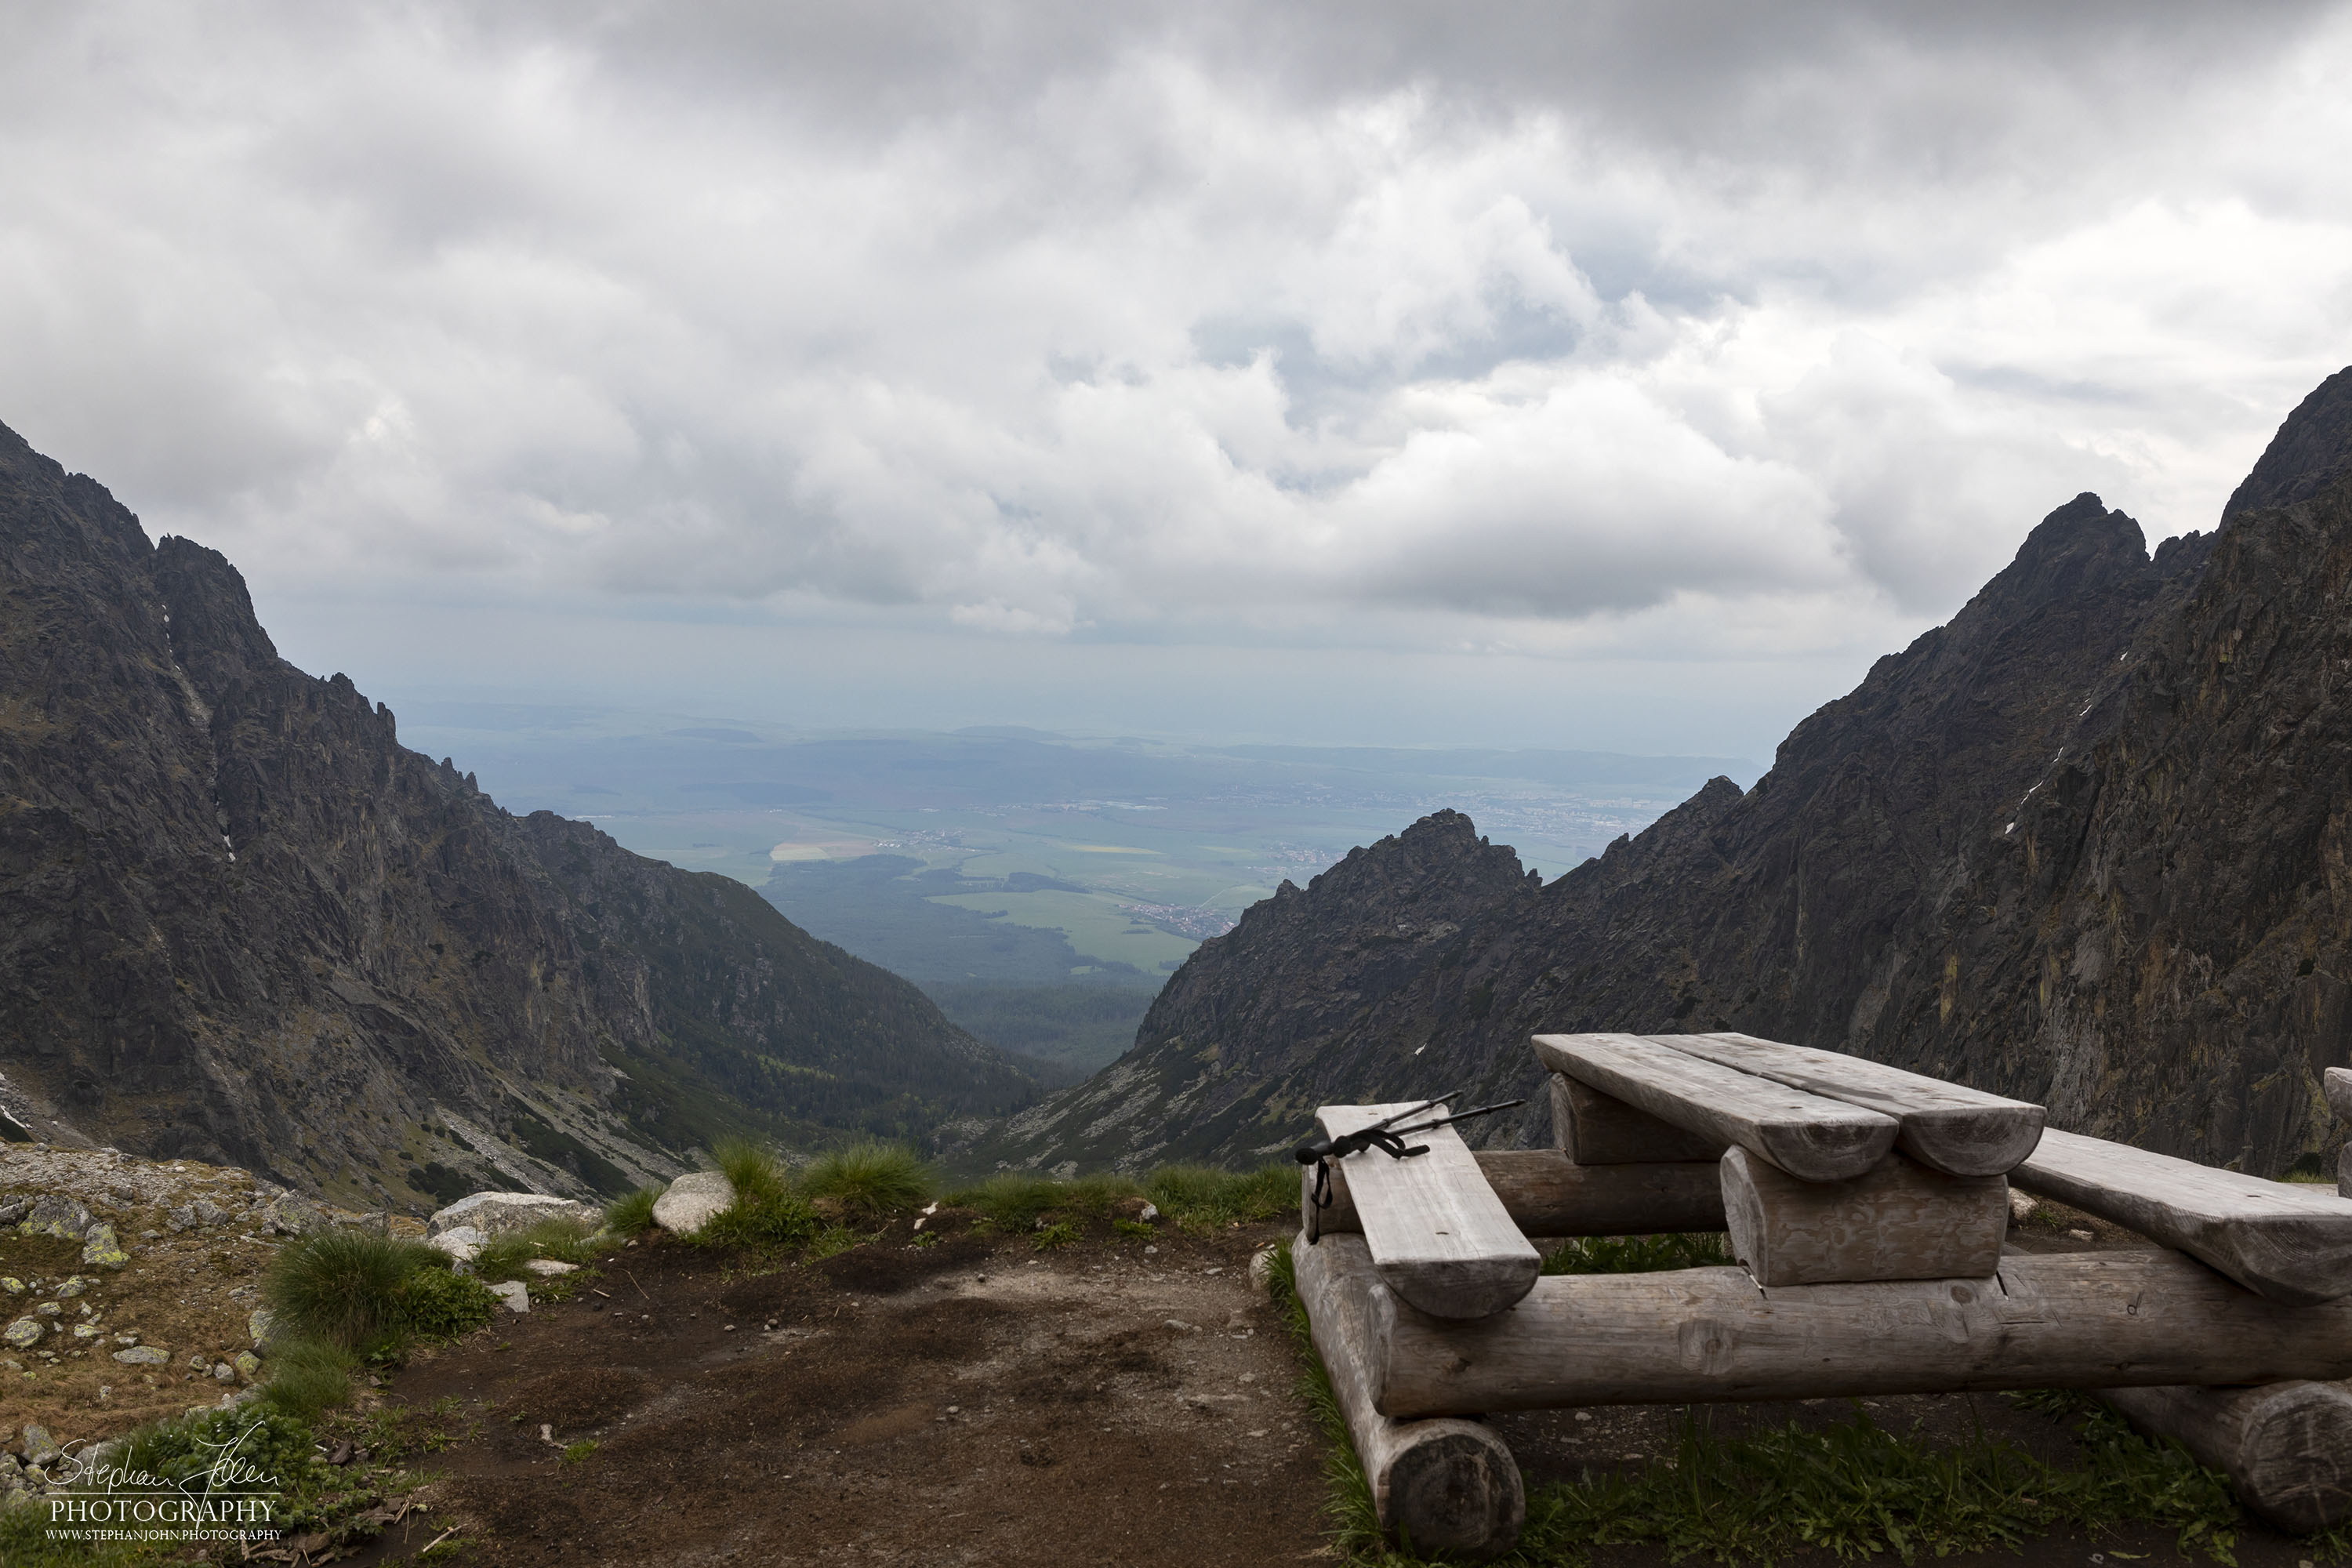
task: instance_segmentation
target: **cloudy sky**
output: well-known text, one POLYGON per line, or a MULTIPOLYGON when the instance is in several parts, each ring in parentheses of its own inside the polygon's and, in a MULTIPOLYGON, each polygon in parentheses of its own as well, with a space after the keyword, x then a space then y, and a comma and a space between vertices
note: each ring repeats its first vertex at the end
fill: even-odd
POLYGON ((616 5, 12 4, 0 8, 0 422, 108 485, 148 523, 227 551, 290 658, 395 700, 457 695, 620 701, 822 725, 1009 723, 1178 734, 1582 746, 1765 756, 1787 725, 1965 599, 2047 510, 2093 489, 2159 536, 2206 526, 2285 411, 2352 354, 2352 17, 2346 5, 616 5))

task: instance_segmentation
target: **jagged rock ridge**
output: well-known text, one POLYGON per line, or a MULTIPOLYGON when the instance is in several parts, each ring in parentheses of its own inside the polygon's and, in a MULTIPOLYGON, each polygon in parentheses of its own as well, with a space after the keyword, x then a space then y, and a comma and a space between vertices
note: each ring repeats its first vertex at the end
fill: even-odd
POLYGON ((220 554, 181 538, 151 545, 136 520, 89 478, 67 473, 0 426, 0 1131, 241 1165, 363 1207, 434 1207, 425 1189, 515 1184, 558 1192, 608 1190, 678 1170, 686 1149, 730 1128, 809 1138, 848 1128, 914 1134, 950 1112, 1002 1112, 1026 1101, 1034 1086, 1005 1058, 950 1024, 910 985, 799 931, 748 887, 632 856, 593 828, 544 813, 517 820, 457 771, 399 746, 394 717, 340 676, 319 680, 278 658, 237 574, 220 554))
MULTIPOLYGON (((2321 1070, 2352 1060, 2352 370, 2325 384, 2286 422, 2212 534, 2168 540, 2150 558, 2137 523, 2086 494, 2053 512, 1969 605, 1799 725, 1748 794, 1720 778, 1645 831, 1538 891, 1457 813, 1433 816, 1255 910, 1173 977, 1126 1058, 972 1141, 962 1157, 975 1165, 1134 1164, 1176 1157, 1259 1160, 1300 1134, 1316 1103, 1410 1099, 1464 1085, 1481 1100, 1537 1089, 1525 1037, 1536 1031, 1735 1029, 1856 1053, 2050 1104, 2056 1124, 2271 1175, 2318 1158, 2329 1144, 2321 1070)), ((1483 1142, 1531 1144, 1549 1135, 1544 1100, 1480 1129, 1483 1142)))

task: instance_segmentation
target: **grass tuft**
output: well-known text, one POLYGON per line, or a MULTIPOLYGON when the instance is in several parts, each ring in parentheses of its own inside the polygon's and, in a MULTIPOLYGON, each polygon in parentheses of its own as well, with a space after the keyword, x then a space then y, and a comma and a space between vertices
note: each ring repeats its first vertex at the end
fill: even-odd
POLYGON ((447 1270, 447 1256, 424 1244, 356 1230, 322 1231, 286 1246, 273 1260, 263 1287, 278 1322, 295 1338, 322 1341, 363 1355, 395 1346, 409 1330, 406 1287, 411 1277, 425 1269, 447 1270))
POLYGON ((271 1375, 263 1389, 262 1402, 273 1410, 296 1421, 311 1422, 325 1411, 346 1404, 351 1397, 350 1374, 358 1363, 358 1357, 339 1346, 318 1340, 297 1340, 274 1346, 268 1363, 271 1375))
POLYGON ((1144 1193, 1167 1218, 1186 1229, 1200 1232, 1274 1218, 1298 1204, 1299 1171, 1296 1164, 1268 1165, 1253 1172, 1237 1173, 1209 1166, 1178 1165, 1162 1167, 1150 1173, 1143 1182, 1144 1193))
POLYGON ((1055 1250, 1075 1244, 1082 1238, 1082 1232, 1073 1221, 1064 1220, 1044 1227, 1035 1233, 1033 1242, 1033 1250, 1042 1252, 1055 1250))
POLYGON ((665 1189, 660 1186, 646 1186, 615 1199, 604 1210, 605 1227, 616 1235, 631 1237, 641 1236, 654 1227, 653 1209, 665 1189))
POLYGON ((1060 1204, 1066 1184, 1024 1173, 1002 1172, 971 1188, 950 1194, 949 1202, 979 1211, 978 1228, 1008 1233, 1033 1230, 1037 1219, 1060 1204))
POLYGON ((868 1140, 821 1155, 800 1175, 799 1189, 807 1198, 831 1198, 852 1215, 875 1219, 919 1208, 930 1196, 937 1186, 930 1173, 913 1150, 904 1145, 868 1140))
POLYGON ((730 1183, 739 1205, 749 1199, 752 1203, 790 1191, 790 1182, 773 1153, 749 1140, 738 1137, 719 1140, 710 1150, 716 1165, 730 1183))

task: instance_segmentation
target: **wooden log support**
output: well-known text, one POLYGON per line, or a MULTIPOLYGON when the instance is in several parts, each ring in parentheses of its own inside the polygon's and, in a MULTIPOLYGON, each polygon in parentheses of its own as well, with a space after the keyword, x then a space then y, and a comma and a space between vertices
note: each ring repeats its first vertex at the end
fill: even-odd
POLYGON ((1874 1110, 1797 1090, 1630 1034, 1535 1035, 1531 1043, 1544 1065, 1694 1134, 1725 1144, 1737 1144, 1804 1181, 1836 1181, 1859 1176, 1890 1152, 1900 1128, 1895 1119, 1874 1110))
POLYGON ((2227 1474, 2242 1501, 2275 1527, 2294 1534, 2313 1533, 2352 1520, 2352 1393, 2338 1383, 2292 1381, 2242 1388, 2173 1386, 2101 1390, 2098 1396, 2149 1436, 2179 1441, 2201 1463, 2227 1474))
MULTIPOLYGON (((1724 1230, 1726 1224, 1718 1167, 1714 1162, 1591 1166, 1577 1165, 1558 1151, 1475 1151, 1474 1158, 1513 1224, 1526 1237, 1548 1238, 1724 1230)), ((1361 1234, 1344 1162, 1331 1169, 1331 1203, 1314 1222, 1324 1234, 1361 1234)), ((1302 1173, 1302 1222, 1312 1201, 1313 1171, 1302 1173)))
POLYGON ((1846 1054, 1770 1041, 1736 1033, 1709 1034, 1645 1037, 1661 1045, 1803 1091, 1874 1110, 1895 1119, 1901 1124, 1895 1147, 1931 1170, 1959 1176, 2005 1174, 2033 1151, 2045 1123, 2042 1106, 2003 1098, 1846 1054))
MULTIPOLYGON (((1541 1258, 1507 1213, 1467 1147, 1451 1126, 1412 1134, 1409 1142, 1426 1146, 1426 1152, 1401 1160, 1371 1148, 1331 1163, 1346 1172, 1365 1242, 1388 1289, 1421 1310, 1442 1318, 1474 1319, 1499 1311, 1523 1297, 1539 1275, 1541 1258)), ((1366 1106, 1326 1106, 1317 1111, 1325 1133, 1339 1138, 1412 1108, 1407 1103, 1366 1106)))
POLYGON ((1546 1277, 1510 1311, 1471 1322, 1440 1321, 1397 1304, 1374 1382, 1377 1409, 1396 1418, 1612 1404, 1774 1400, 2055 1386, 2087 1388, 2341 1379, 2352 1374, 2352 1300, 2296 1308, 2267 1301, 2179 1253, 2153 1251, 2004 1257, 1995 1279, 1760 1287, 1741 1268, 1708 1268, 1643 1274, 1546 1277))
POLYGON ((1720 1162, 1721 1194, 1733 1254, 1763 1286, 1792 1286, 1832 1282, 1990 1278, 1997 1270, 2010 1216, 2006 1181, 1999 1175, 1958 1177, 1932 1171, 1897 1152, 1861 1176, 1839 1183, 1804 1183, 1734 1148, 1720 1162))
POLYGON ((1549 1075, 1555 1145, 1576 1163, 1589 1165, 1711 1162, 1720 1157, 1727 1143, 1690 1133, 1559 1072, 1549 1075))
POLYGON ((2088 1137, 2047 1131, 2032 1156, 2013 1171, 2011 1180, 2038 1195, 2059 1200, 2201 1259, 2269 1300, 2309 1306, 2352 1295, 2352 1201, 2307 1184, 2275 1183, 2088 1137))
POLYGON ((1452 1418, 1403 1421, 1383 1416, 1374 1405, 1374 1373, 1394 1305, 1360 1236, 1328 1236, 1310 1247, 1302 1233, 1294 1247, 1296 1289, 1307 1312, 1312 1336, 1366 1474, 1381 1524, 1391 1532, 1407 1535, 1416 1553, 1448 1551, 1474 1558, 1499 1554, 1514 1545, 1525 1519, 1523 1479, 1507 1445, 1490 1430, 1473 1421, 1452 1418))

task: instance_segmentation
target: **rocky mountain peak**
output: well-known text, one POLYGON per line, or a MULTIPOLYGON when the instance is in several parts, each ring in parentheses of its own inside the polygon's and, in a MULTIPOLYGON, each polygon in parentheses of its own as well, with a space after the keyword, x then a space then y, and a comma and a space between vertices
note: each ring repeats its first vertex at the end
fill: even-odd
POLYGON ((2330 489, 2352 476, 2352 366, 2324 380, 2286 418, 2252 470, 2223 508, 2224 520, 2252 510, 2288 505, 2330 489))
POLYGON ((2352 370, 2305 398, 2234 498, 2226 530, 2165 542, 2151 560, 2138 523, 2086 492, 2051 511, 1968 605, 1799 724, 1745 796, 1724 780, 1537 893, 1484 861, 1468 821, 1448 812, 1352 856, 1277 911, 1262 905, 1173 976, 1127 1058, 1012 1122, 979 1152, 1008 1164, 1261 1158, 1320 1104, 1413 1099, 1461 1085, 1477 1101, 1527 1094, 1532 1106, 1478 1124, 1475 1142, 1532 1144, 1550 1131, 1527 1037, 1532 1032, 1736 1030, 1857 1054, 2048 1104, 2053 1123, 2267 1175, 2296 1167, 2326 1143, 2318 1076, 2352 1052, 2352 919, 2331 870, 2352 859, 2352 689, 2336 677, 2352 659, 2337 585, 2352 575, 2352 370))
POLYGON ((278 671, 281 662, 274 644, 259 624, 243 575, 219 552, 183 538, 167 535, 156 544, 153 573, 171 617, 171 637, 174 656, 208 702, 216 702, 238 681, 278 671))

